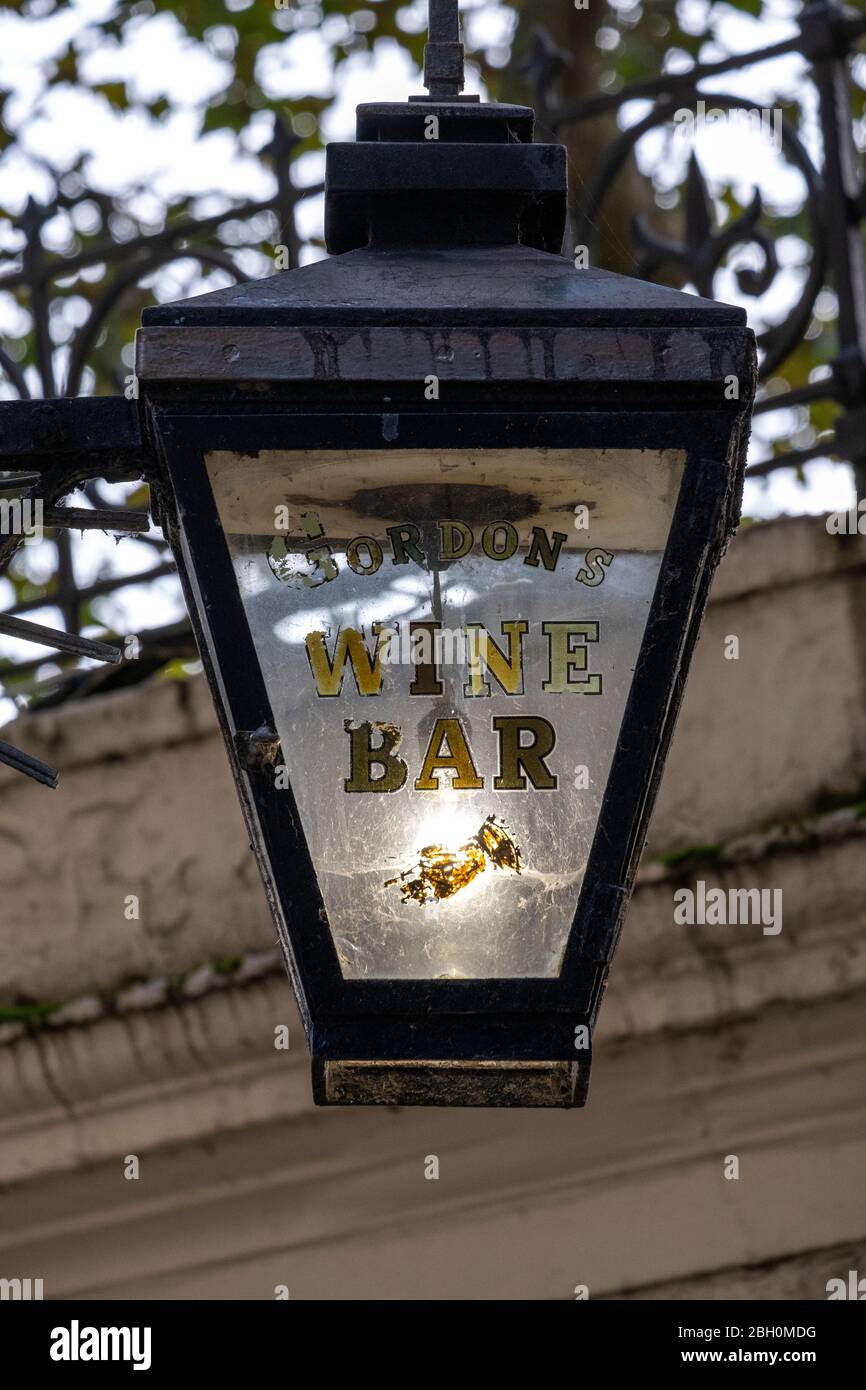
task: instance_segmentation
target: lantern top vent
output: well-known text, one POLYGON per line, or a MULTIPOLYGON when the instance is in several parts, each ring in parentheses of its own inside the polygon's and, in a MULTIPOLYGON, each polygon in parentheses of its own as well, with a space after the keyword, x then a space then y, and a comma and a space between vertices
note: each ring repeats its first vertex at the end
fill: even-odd
POLYGON ((424 82, 433 101, 459 99, 464 86, 464 51, 460 36, 458 0, 429 0, 428 13, 428 41, 425 47, 424 62, 424 82))
POLYGON ((567 189, 565 150, 561 145, 534 145, 534 112, 527 106, 481 102, 477 95, 463 95, 464 69, 457 0, 429 0, 429 40, 425 48, 424 80, 429 92, 400 103, 369 103, 358 106, 355 142, 330 144, 327 149, 325 235, 328 250, 336 255, 365 247, 525 245, 545 252, 560 252, 565 228, 567 189))

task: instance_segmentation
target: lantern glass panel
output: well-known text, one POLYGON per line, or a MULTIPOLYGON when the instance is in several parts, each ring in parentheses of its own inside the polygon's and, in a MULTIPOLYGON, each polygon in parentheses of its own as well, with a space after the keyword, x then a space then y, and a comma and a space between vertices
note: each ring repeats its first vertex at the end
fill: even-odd
POLYGON ((346 979, 549 978, 559 974, 681 481, 685 454, 677 450, 486 449, 395 450, 265 451, 251 457, 220 451, 207 456, 208 472, 280 739, 283 762, 274 772, 290 781, 314 864, 343 975, 346 979))

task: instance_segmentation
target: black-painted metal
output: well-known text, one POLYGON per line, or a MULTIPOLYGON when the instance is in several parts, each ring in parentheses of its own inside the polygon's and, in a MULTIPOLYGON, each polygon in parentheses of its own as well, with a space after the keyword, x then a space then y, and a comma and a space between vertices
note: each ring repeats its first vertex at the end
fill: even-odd
MULTIPOLYGON (((633 880, 711 574, 738 516, 747 423, 755 382, 754 341, 740 309, 603 272, 577 269, 569 259, 521 242, 523 224, 515 203, 500 203, 504 169, 516 170, 522 196, 526 170, 512 154, 545 147, 464 139, 466 122, 495 130, 498 120, 467 106, 455 146, 378 141, 346 160, 346 179, 328 182, 331 227, 345 228, 345 188, 368 200, 365 216, 375 222, 378 198, 416 172, 405 220, 415 222, 399 245, 373 234, 369 245, 300 271, 146 311, 138 346, 138 372, 147 433, 165 470, 155 481, 219 714, 231 764, 299 1002, 314 1063, 315 1095, 320 1103, 582 1104, 588 1083, 590 1050, 575 1051, 575 1029, 592 1030, 633 880), (479 448, 680 449, 686 458, 683 480, 560 976, 540 979, 344 979, 313 864, 292 790, 278 786, 259 748, 275 746, 275 722, 208 477, 205 458, 215 450, 243 456, 286 450, 461 450, 479 448), (464 185, 459 224, 431 215, 433 197, 447 195, 447 155, 464 185), (419 385, 428 370, 441 371, 448 385, 442 399, 421 407, 419 385), (463 179, 459 161, 482 153, 489 163, 486 178, 463 179), (733 375, 741 388, 732 401, 725 387, 733 375)), ((565 201, 559 151, 542 155, 554 173, 551 191, 565 201)), ((375 122, 400 124, 406 117, 377 111, 375 122)))
MULTIPOLYGON (((631 887, 711 573, 736 516, 743 459, 737 432, 747 398, 734 410, 720 408, 717 390, 714 411, 700 395, 693 410, 662 408, 647 384, 647 410, 635 400, 615 411, 576 411, 571 391, 553 388, 547 409, 507 413, 446 408, 439 411, 400 412, 398 437, 383 440, 382 384, 377 403, 348 414, 333 400, 312 416, 276 393, 257 407, 227 392, 204 413, 193 389, 155 396, 151 410, 168 471, 164 512, 213 688, 225 692, 220 714, 229 755, 302 1011, 323 1102, 334 1100, 322 1079, 324 1063, 349 1058, 380 1064, 386 1061, 574 1062, 575 1027, 583 1023, 592 1029, 631 887), (688 451, 685 479, 648 623, 561 976, 550 980, 345 981, 340 971, 315 873, 291 791, 276 789, 273 776, 238 757, 238 733, 273 727, 273 717, 203 463, 210 448, 246 453, 285 448, 380 448, 565 447, 679 447, 688 451)), ((461 1103, 458 1083, 438 1101, 433 1071, 427 1090, 419 1073, 410 1095, 391 1089, 405 1103, 461 1103)), ((529 1103, 534 1072, 509 1083, 508 1104, 529 1103)), ((580 1103, 590 1065, 586 1057, 580 1080, 568 1103, 580 1103)), ((740 371, 749 376, 748 336, 742 329, 740 371)))
POLYGON ((458 0, 429 0, 428 42, 425 46, 424 61, 424 79, 432 101, 446 101, 458 98, 464 86, 464 53, 460 35, 458 0))

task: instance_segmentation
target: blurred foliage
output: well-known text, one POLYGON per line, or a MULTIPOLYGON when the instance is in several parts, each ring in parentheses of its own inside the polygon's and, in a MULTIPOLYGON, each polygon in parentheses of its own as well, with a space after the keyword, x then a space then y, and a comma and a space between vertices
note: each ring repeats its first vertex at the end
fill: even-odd
MULTIPOLYGON (((115 55, 118 75, 123 71, 123 53, 147 25, 170 20, 191 56, 205 52, 214 58, 215 88, 196 110, 200 140, 221 131, 267 165, 274 157, 294 159, 322 146, 319 121, 333 98, 311 92, 288 101, 274 94, 267 75, 282 55, 287 70, 297 37, 316 32, 328 47, 333 67, 333 90, 339 90, 342 66, 385 40, 399 44, 419 67, 422 61, 424 4, 393 0, 136 0, 103 6, 103 18, 68 26, 68 38, 58 42, 56 19, 85 13, 71 0, 0 0, 0 10, 14 10, 23 22, 46 31, 46 57, 40 66, 41 89, 11 127, 4 108, 9 94, 0 90, 0 163, 24 151, 41 188, 47 177, 54 185, 54 200, 39 198, 28 214, 31 239, 41 221, 50 232, 50 257, 93 256, 105 242, 125 246, 201 211, 231 206, 218 188, 209 200, 190 193, 157 203, 148 189, 136 185, 134 149, 130 151, 131 181, 122 192, 91 187, 88 180, 89 151, 63 167, 31 152, 30 133, 52 92, 78 89, 117 113, 160 126, 188 101, 173 92, 153 97, 154 75, 96 81, 89 77, 92 54, 115 55), (263 132, 263 111, 283 121, 289 136, 282 151, 270 147, 263 132)), ((542 26, 565 60, 548 86, 566 102, 597 92, 615 92, 670 67, 725 54, 718 25, 734 9, 758 18, 763 0, 738 0, 734 6, 714 0, 618 0, 579 11, 562 0, 515 0, 512 6, 478 3, 463 6, 470 54, 493 96, 532 101, 528 75, 545 75, 532 55, 542 26), (477 15, 486 9, 514 16, 511 54, 503 43, 487 48, 471 42, 477 15)), ((112 296, 105 286, 117 280, 117 266, 97 261, 51 285, 50 328, 58 353, 51 388, 64 390, 68 344, 89 330, 80 322, 90 311, 110 309, 86 352, 89 370, 70 384, 75 391, 119 391, 131 370, 128 352, 143 304, 155 295, 182 293, 177 277, 161 275, 144 250, 121 255, 121 271, 130 282, 112 296)), ((682 199, 665 188, 662 208, 633 173, 608 215, 614 231, 602 247, 602 262, 634 271, 634 262, 621 264, 629 240, 621 225, 631 203, 646 208, 649 197, 654 223, 666 234, 679 216, 682 199)), ((273 269, 274 220, 266 215, 224 228, 215 238, 248 274, 262 275, 273 269)), ((4 346, 36 394, 38 357, 26 285, 9 289, 20 307, 22 331, 4 346)), ((599 135, 583 124, 562 130, 569 144, 574 198, 577 202, 599 152, 599 135)), ((15 254, 24 240, 21 206, 0 206, 0 248, 15 254)), ((802 238, 806 228, 801 209, 775 209, 768 203, 774 233, 802 238)), ((822 359, 818 337, 791 363, 791 385, 799 385, 822 359)), ((224 269, 183 264, 186 281, 197 289, 227 282, 224 269)), ((733 190, 712 185, 718 212, 735 216, 733 190)), ((779 93, 795 123, 802 117, 802 92, 779 93)), ((616 116, 595 123, 606 141, 616 133, 616 116)), ((856 116, 862 117, 865 93, 855 86, 856 116)), ((676 283, 674 270, 661 268, 660 275, 676 283)))
MULTIPOLYGON (((111 0, 83 6, 73 0, 0 0, 0 24, 24 24, 45 40, 36 85, 23 96, 0 86, 0 316, 8 328, 0 343, 0 396, 16 396, 23 375, 32 394, 122 392, 132 370, 130 350, 142 308, 147 302, 221 286, 236 275, 259 276, 274 271, 274 245, 287 239, 295 262, 303 246, 296 228, 280 222, 276 170, 324 146, 320 122, 341 86, 344 68, 386 42, 396 43, 421 67, 426 5, 400 0, 111 0), (221 187, 160 198, 136 166, 137 131, 162 129, 183 111, 191 112, 199 141, 225 139, 264 172, 271 193, 243 207, 221 226, 165 244, 139 240, 176 229, 186 219, 232 212, 232 200, 221 187), (214 88, 197 104, 152 72, 124 77, 126 54, 150 25, 170 23, 191 62, 209 55, 214 88), (129 179, 121 188, 95 186, 86 128, 88 109, 128 123, 129 179), (292 47, 309 33, 318 35, 329 52, 333 70, 330 94, 312 90, 289 99, 277 96, 273 73, 298 72, 292 47), (71 160, 46 148, 44 124, 61 94, 81 126, 81 147, 71 160), (38 274, 41 261, 51 268, 34 300, 28 280, 38 274), (40 349, 34 318, 47 322, 50 350, 40 349), (69 378, 70 353, 78 353, 82 370, 69 378), (166 270, 163 262, 180 252, 186 257, 166 270), (282 140, 273 138, 274 120, 282 124, 282 140), (92 76, 96 57, 107 76, 92 76)), ((697 61, 727 56, 725 24, 736 10, 757 20, 781 11, 763 0, 612 0, 577 11, 569 0, 473 0, 463 5, 468 55, 494 98, 532 102, 537 80, 548 98, 569 104, 596 93, 618 93, 627 85, 697 61), (496 40, 481 19, 502 16, 496 40)), ((635 270, 627 223, 635 210, 643 211, 662 236, 681 236, 684 184, 670 188, 670 163, 652 173, 631 167, 606 205, 602 260, 619 270, 635 270)), ((603 150, 619 129, 615 111, 594 122, 565 126, 559 134, 568 144, 572 195, 577 206, 603 150)), ((826 305, 772 386, 801 386, 832 357, 832 307, 826 305)), ((773 448, 801 447, 832 424, 833 406, 821 403, 789 412, 773 448)), ((765 189, 767 223, 774 235, 801 247, 804 267, 808 259, 808 220, 804 206, 776 206, 765 189)), ((28 555, 21 554, 8 577, 16 603, 51 595, 52 587, 28 576, 28 555)), ((718 179, 709 180, 718 222, 738 218, 748 200, 718 179)), ((805 83, 774 95, 795 126, 813 117, 805 83)), ((866 59, 854 61, 853 107, 858 131, 866 113, 862 82, 866 59)), ((776 40, 755 23, 745 47, 776 40)), ((98 622, 106 607, 98 601, 83 616, 98 622)), ((676 269, 660 266, 659 277, 678 284, 676 269)), ((303 254, 323 249, 313 237, 303 254)))

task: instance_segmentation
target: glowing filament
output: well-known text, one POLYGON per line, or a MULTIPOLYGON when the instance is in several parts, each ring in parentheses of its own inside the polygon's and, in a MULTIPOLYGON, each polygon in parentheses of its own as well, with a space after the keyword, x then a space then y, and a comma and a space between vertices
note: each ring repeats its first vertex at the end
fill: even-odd
POLYGON ((497 869, 507 869, 519 874, 521 869, 519 848, 503 824, 491 815, 484 821, 475 834, 454 850, 439 844, 432 844, 420 850, 417 865, 396 877, 386 881, 385 887, 399 884, 404 901, 415 900, 419 905, 451 898, 474 881, 486 868, 488 861, 497 869))

